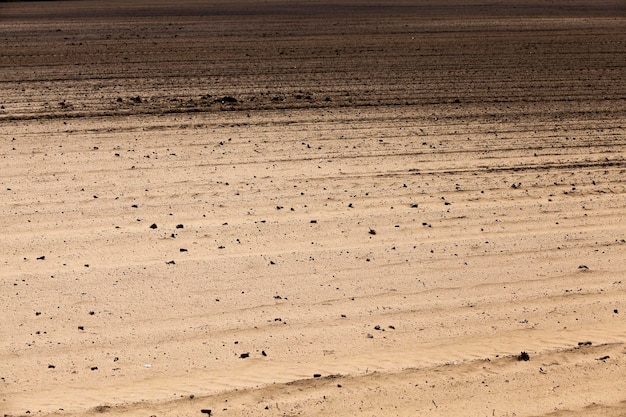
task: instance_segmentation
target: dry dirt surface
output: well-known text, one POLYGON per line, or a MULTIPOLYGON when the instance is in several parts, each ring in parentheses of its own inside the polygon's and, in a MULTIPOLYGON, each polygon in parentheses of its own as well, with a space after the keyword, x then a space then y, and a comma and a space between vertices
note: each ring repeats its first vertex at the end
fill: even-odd
POLYGON ((626 416, 626 17, 624 1, 389 1, 131 1, 0 2, 0 415, 7 416, 477 416, 626 416))

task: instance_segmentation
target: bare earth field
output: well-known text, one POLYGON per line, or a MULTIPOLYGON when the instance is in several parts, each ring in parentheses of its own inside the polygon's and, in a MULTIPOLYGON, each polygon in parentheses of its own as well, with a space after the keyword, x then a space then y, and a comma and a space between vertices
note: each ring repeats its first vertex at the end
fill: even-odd
POLYGON ((249 2, 245 0, 113 2, 0 3, 0 415, 7 416, 504 416, 626 416, 626 13, 623 1, 433 1, 249 2))

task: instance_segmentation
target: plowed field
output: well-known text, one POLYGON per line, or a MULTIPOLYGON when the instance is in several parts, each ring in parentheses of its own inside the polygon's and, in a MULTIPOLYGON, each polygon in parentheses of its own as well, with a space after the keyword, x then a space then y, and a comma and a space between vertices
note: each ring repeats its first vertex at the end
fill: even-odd
POLYGON ((188 1, 0 3, 0 412, 5 416, 86 416, 104 413, 113 416, 622 416, 626 411, 626 10, 621 1, 505 2, 415 1, 266 2, 188 1))

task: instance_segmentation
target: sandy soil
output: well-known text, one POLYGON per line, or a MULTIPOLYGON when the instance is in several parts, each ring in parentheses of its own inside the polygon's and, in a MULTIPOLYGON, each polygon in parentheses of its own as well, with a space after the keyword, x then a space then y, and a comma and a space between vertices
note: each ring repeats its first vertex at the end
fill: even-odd
POLYGON ((422 1, 321 3, 164 1, 126 4, 115 2, 0 3, 0 311, 0 415, 223 416, 624 416, 626 412, 626 16, 621 1, 511 2, 422 1))

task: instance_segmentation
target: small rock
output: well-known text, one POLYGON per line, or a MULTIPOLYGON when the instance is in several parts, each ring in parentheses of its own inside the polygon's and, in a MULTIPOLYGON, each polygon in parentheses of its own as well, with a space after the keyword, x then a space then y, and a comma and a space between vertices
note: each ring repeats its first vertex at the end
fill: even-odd
POLYGON ((522 351, 520 355, 517 357, 518 361, 529 361, 530 359, 529 353, 522 351))
POLYGON ((320 378, 322 375, 318 373, 317 373, 312 376, 315 378, 320 378))
POLYGON ((376 235, 376 231, 375 230, 370 228, 369 230, 369 234, 372 235, 376 235))
POLYGON ((247 358, 251 355, 248 353, 242 353, 241 355, 240 353, 240 358, 247 358))
POLYGON ((177 226, 176 224, 176 229, 183 229, 184 227, 184 225, 182 224, 178 224, 177 226))
POLYGON ((45 256, 41 256, 39 257, 35 258, 38 260, 45 260, 45 256))
POLYGON ((154 224, 151 224, 150 228, 153 229, 157 229, 158 225, 157 227, 157 224, 153 223, 154 224))
POLYGON ((200 410, 202 414, 206 414, 210 416, 211 416, 212 412, 212 410, 210 409, 202 409, 200 410))

